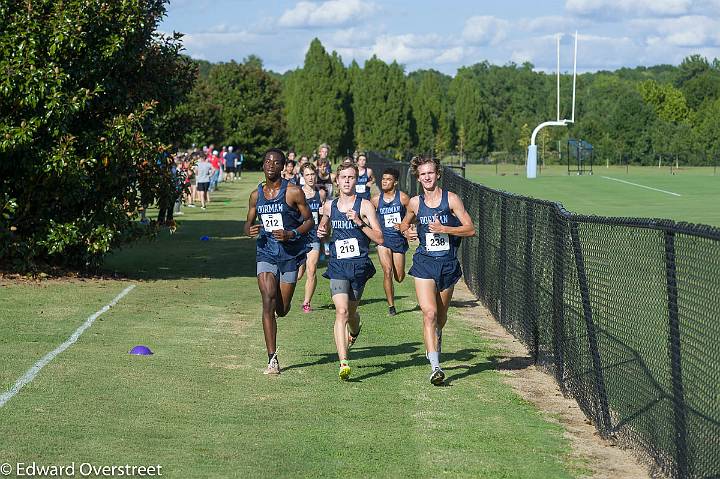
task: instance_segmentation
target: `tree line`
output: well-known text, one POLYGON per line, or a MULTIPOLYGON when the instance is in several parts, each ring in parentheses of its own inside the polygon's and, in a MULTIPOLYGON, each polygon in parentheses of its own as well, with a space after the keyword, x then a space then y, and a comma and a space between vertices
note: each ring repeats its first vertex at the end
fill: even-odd
MULTIPOLYGON (((239 63, 198 63, 200 75, 187 103, 182 106, 190 130, 184 143, 234 144, 244 150, 251 162, 270 146, 285 145, 303 153, 312 153, 321 142, 329 143, 337 156, 357 149, 426 152, 442 155, 460 151, 471 161, 501 161, 510 157, 522 162, 534 126, 556 117, 556 74, 537 72, 531 63, 498 65, 482 62, 458 69, 454 77, 434 70, 407 71, 397 62, 388 63, 374 56, 360 65, 354 60, 347 67, 336 52, 328 52, 317 38, 310 45, 302 67, 280 74, 265 70, 260 58, 252 56, 239 63)), ((659 156, 678 157, 686 165, 712 164, 720 149, 720 125, 717 120, 720 109, 720 61, 692 55, 678 66, 662 65, 578 74, 577 82, 576 123, 568 128, 542 129, 537 141, 542 160, 557 161, 569 138, 582 139, 594 145, 597 161, 655 164, 659 156)), ((572 75, 561 75, 562 118, 570 118, 572 75)))
MULTIPOLYGON (((441 155, 460 150, 470 160, 493 161, 514 155, 522 162, 532 127, 555 116, 555 76, 534 71, 531 63, 498 66, 484 62, 459 69, 453 77, 430 69, 407 73, 398 62, 387 63, 375 57, 346 66, 336 52, 328 52, 316 38, 309 46, 303 66, 283 74, 268 71, 256 55, 237 62, 210 64, 183 55, 181 35, 165 36, 156 32, 168 0, 39 0, 31 2, 0 2, 0 154, 0 271, 44 269, 48 266, 92 269, 111 250, 155 230, 136 222, 138 209, 173 198, 179 192, 171 153, 179 149, 211 143, 237 146, 251 165, 268 147, 287 147, 310 155, 320 143, 329 143, 335 155, 344 155, 356 149, 431 152, 441 155)), ((554 159, 568 137, 585 139, 614 162, 624 158, 637 163, 654 163, 658 155, 684 155, 686 164, 709 164, 720 149, 720 64, 695 54, 676 66, 667 65, 582 74, 578 79, 577 123, 568 129, 547 129, 538 137, 541 158, 554 159)), ((569 92, 571 77, 563 75, 563 91, 569 92)))

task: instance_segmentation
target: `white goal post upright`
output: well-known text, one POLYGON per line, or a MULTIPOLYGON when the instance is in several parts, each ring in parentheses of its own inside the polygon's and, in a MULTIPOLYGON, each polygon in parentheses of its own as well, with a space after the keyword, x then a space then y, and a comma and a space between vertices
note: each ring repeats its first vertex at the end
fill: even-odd
POLYGON ((556 100, 557 107, 556 120, 548 121, 539 124, 534 130, 532 134, 530 144, 528 148, 527 167, 527 178, 536 178, 537 174, 537 150, 536 139, 537 135, 542 128, 549 126, 566 126, 570 123, 574 123, 575 109, 576 75, 577 77, 577 50, 578 34, 576 30, 575 35, 574 54, 573 77, 572 106, 571 119, 560 119, 560 35, 557 36, 557 84, 556 88, 557 102, 556 100))

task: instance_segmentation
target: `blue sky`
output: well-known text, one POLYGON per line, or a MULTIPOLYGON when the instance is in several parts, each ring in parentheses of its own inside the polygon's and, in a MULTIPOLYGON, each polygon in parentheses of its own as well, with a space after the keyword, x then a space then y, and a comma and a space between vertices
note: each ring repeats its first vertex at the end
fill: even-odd
POLYGON ((699 53, 711 60, 720 56, 720 0, 507 0, 503 1, 465 0, 318 0, 311 1, 279 0, 170 0, 166 17, 158 29, 163 32, 182 31, 187 54, 195 58, 216 62, 242 59, 253 53, 263 59, 266 68, 281 72, 301 66, 310 41, 317 36, 327 49, 337 51, 347 65, 353 58, 361 64, 374 54, 388 62, 396 60, 410 71, 422 68, 433 68, 452 75, 459 67, 487 60, 495 64, 532 62, 538 70, 553 71, 556 63, 555 36, 563 33, 561 57, 562 70, 572 68, 572 34, 579 29, 578 70, 590 71, 666 63, 677 64, 690 54, 699 53))

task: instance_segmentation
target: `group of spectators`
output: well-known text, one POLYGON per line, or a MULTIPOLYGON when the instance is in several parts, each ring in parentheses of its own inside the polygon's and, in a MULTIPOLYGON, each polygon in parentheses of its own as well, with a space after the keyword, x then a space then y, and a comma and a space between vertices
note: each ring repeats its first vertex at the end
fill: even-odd
POLYGON ((195 202, 199 200, 202 209, 206 209, 207 205, 210 201, 210 193, 219 189, 219 184, 224 181, 229 182, 241 179, 244 156, 235 152, 233 146, 222 147, 219 152, 212 144, 203 147, 201 151, 195 148, 182 159, 180 168, 184 178, 184 203, 190 207, 195 207, 195 202))
MULTIPOLYGON (((202 209, 206 209, 210 201, 210 193, 218 190, 218 185, 223 182, 231 182, 241 179, 244 156, 234 150, 233 146, 222 147, 218 151, 212 144, 199 150, 194 144, 192 149, 184 152, 178 152, 168 159, 167 153, 157 161, 167 164, 168 169, 167 173, 173 178, 174 185, 171 192, 155 195, 158 206, 158 215, 157 224, 165 226, 169 226, 174 229, 174 216, 182 215, 181 206, 194 207, 198 201, 202 209)), ((146 224, 150 222, 146 215, 147 205, 140 210, 141 222, 146 224)))

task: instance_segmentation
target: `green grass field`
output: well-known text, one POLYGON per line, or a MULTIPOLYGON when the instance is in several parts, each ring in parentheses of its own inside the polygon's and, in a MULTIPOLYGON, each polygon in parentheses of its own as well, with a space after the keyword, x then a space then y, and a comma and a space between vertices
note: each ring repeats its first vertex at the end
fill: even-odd
POLYGON ((86 331, 79 341, 46 366, 38 376, 0 409, 0 462, 51 465, 88 462, 98 465, 162 465, 164 477, 432 477, 543 478, 573 477, 588 472, 572 458, 561 427, 552 423, 504 384, 495 359, 497 347, 479 337, 469 323, 459 318, 460 302, 453 307, 445 338, 443 360, 448 376, 447 387, 430 387, 421 334, 421 315, 417 308, 411 277, 397 289, 399 316, 388 318, 379 275, 369 282, 362 305, 363 334, 351 353, 352 382, 339 382, 332 332, 334 312, 331 308, 327 280, 320 278, 312 315, 301 313, 302 292, 297 291, 291 315, 279 320, 279 354, 284 373, 276 378, 261 375, 266 360, 260 317, 261 310, 255 277, 254 242, 241 236, 249 191, 258 183, 254 177, 223 188, 207 211, 185 208, 175 236, 163 230, 156 240, 142 242, 112 255, 105 264, 107 273, 118 273, 123 280, 48 281, 37 284, 3 284, 0 288, 0 349, 0 393, 8 390, 37 360, 64 341, 86 319, 131 283, 138 286, 86 331), (148 344, 156 354, 146 357, 126 354, 136 344, 148 344))
POLYGON ((567 176, 567 166, 554 166, 545 168, 536 179, 527 180, 523 165, 498 165, 497 173, 495 165, 473 165, 468 165, 466 174, 468 179, 490 187, 528 196, 560 202, 570 212, 604 216, 661 218, 720 226, 720 174, 713 177, 713 168, 688 168, 676 170, 676 174, 671 176, 669 167, 630 167, 627 172, 624 167, 594 166, 593 175, 567 176))

